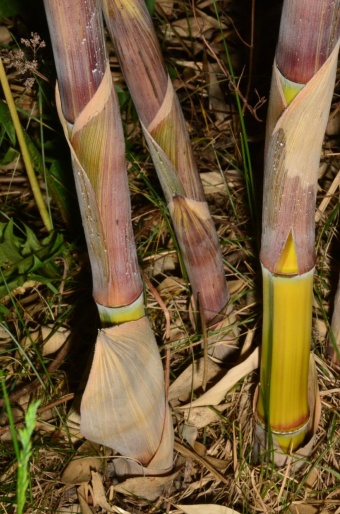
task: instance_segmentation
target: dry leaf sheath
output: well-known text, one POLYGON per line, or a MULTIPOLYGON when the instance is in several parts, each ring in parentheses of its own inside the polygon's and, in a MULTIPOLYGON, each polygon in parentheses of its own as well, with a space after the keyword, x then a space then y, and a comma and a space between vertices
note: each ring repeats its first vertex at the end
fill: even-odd
MULTIPOLYGON (((44 0, 53 47, 58 76, 57 99, 58 112, 70 148, 76 185, 93 276, 93 295, 98 307, 103 328, 99 331, 93 364, 81 405, 81 431, 88 439, 108 446, 125 456, 141 463, 134 474, 144 474, 141 465, 159 475, 172 467, 173 433, 165 398, 163 368, 153 333, 144 314, 142 288, 131 222, 130 199, 125 159, 125 145, 117 98, 106 55, 101 6, 96 0, 44 0)), ((126 473, 117 467, 117 474, 126 473)))
POLYGON ((311 335, 313 277, 315 262, 315 202, 321 149, 333 92, 339 46, 339 1, 327 0, 285 0, 283 8, 279 37, 273 71, 267 125, 261 253, 264 295, 264 320, 259 399, 257 409, 259 421, 269 428, 284 451, 294 450, 304 442, 309 431, 310 409, 308 402, 308 390, 309 358, 311 335))
MULTIPOLYGON (((211 327, 219 322, 224 321, 225 326, 236 321, 232 314, 232 306, 228 304, 230 297, 227 286, 217 234, 207 206, 182 111, 164 62, 152 22, 144 0, 104 0, 103 5, 106 22, 118 55, 125 78, 137 110, 154 163, 172 218, 174 227, 197 307, 199 301, 204 313, 206 323, 211 327), (227 313, 231 315, 229 319, 227 313)), ((219 345, 213 350, 215 357, 222 359, 228 355, 228 345, 219 345)), ((233 326, 231 339, 237 339, 237 329, 233 326)))

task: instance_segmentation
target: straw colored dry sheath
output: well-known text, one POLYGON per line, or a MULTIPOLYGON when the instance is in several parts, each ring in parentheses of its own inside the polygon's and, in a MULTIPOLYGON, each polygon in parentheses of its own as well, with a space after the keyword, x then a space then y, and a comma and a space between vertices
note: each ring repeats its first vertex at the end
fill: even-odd
POLYGON ((261 248, 261 263, 273 273, 281 273, 280 269, 283 264, 282 257, 288 238, 292 236, 296 255, 298 275, 311 270, 315 264, 315 201, 321 148, 333 93, 339 44, 337 44, 328 60, 303 88, 288 106, 285 98, 280 71, 275 62, 271 87, 271 102, 272 108, 269 113, 269 131, 273 120, 277 120, 272 129, 266 149, 262 243, 261 248), (277 117, 277 112, 282 112, 281 116, 277 117))
MULTIPOLYGON (((231 305, 227 305, 230 297, 228 292, 220 249, 215 227, 211 218, 207 203, 191 199, 186 197, 175 169, 169 158, 153 137, 143 127, 145 135, 149 145, 150 152, 156 167, 166 198, 183 259, 188 272, 195 299, 199 296, 199 301, 203 308, 206 321, 212 325, 228 321, 227 314, 235 321, 231 305)), ((214 356, 221 359, 228 354, 227 346, 214 349, 214 356)), ((237 328, 232 338, 237 339, 237 328)))
POLYGON ((142 285, 139 273, 136 252, 133 240, 128 186, 124 156, 124 141, 119 122, 119 115, 110 71, 108 66, 102 82, 90 101, 76 119, 70 131, 60 109, 59 113, 65 132, 69 139, 76 184, 91 265, 93 277, 93 296, 98 304, 107 307, 117 307, 129 305, 139 298, 142 292, 142 285))
MULTIPOLYGON (((215 228, 206 203, 182 111, 169 76, 167 72, 151 19, 146 7, 144 0, 103 0, 104 15, 119 58, 125 78, 138 112, 146 139, 169 207, 177 237, 196 303, 202 305, 206 323, 211 325, 224 319, 226 307, 230 297, 227 287, 221 253, 215 228)), ((219 347, 219 357, 223 358, 225 352, 219 347)), ((229 305, 228 312, 233 309, 229 305)))
POLYGON ((174 92, 164 61, 151 18, 148 11, 144 0, 102 0, 105 19, 120 62, 123 73, 141 121, 144 126, 151 134, 172 162, 186 195, 190 198, 199 201, 205 201, 202 185, 198 173, 183 115, 177 96, 174 92))
POLYGON ((105 45, 100 8, 96 1, 85 2, 60 0, 52 1, 46 0, 45 4, 55 56, 60 91, 59 112, 65 133, 71 148, 76 184, 93 275, 93 296, 98 304, 113 307, 130 304, 142 294, 142 288, 135 247, 131 242, 133 238, 128 183, 126 172, 124 138, 116 94, 113 85, 105 50, 105 45))
POLYGON ((315 265, 314 235, 315 201, 321 147, 334 86, 334 76, 338 51, 340 23, 339 11, 340 0, 284 0, 278 43, 274 63, 266 131, 264 200, 263 217, 263 229, 261 247, 261 262, 272 272, 279 272, 290 249, 290 255, 294 255, 291 247, 295 248, 296 270, 287 273, 300 274, 310 271, 315 265))
POLYGON ((166 404, 164 392, 164 375, 156 342, 148 320, 144 318, 100 331, 98 336, 93 363, 88 382, 81 404, 81 431, 92 435, 89 439, 119 451, 121 455, 129 457, 128 462, 121 462, 118 474, 159 474, 169 472, 172 466, 173 437, 172 422, 169 410, 166 404), (143 465, 144 469, 139 464, 143 465))
POLYGON ((261 383, 257 411, 260 422, 269 426, 284 451, 293 450, 301 444, 306 436, 310 413, 307 390, 312 312, 312 282, 315 263, 314 236, 315 201, 321 148, 333 92, 339 46, 334 37, 337 32, 332 21, 336 22, 336 12, 330 13, 335 3, 330 1, 318 2, 286 0, 283 9, 279 40, 274 65, 267 128, 261 256, 263 271, 264 299, 264 320, 261 368, 261 383))
MULTIPOLYGON (((79 1, 71 0, 45 0, 45 7, 49 23, 58 75, 57 104, 59 116, 70 148, 76 185, 91 264, 93 279, 93 292, 104 327, 117 322, 121 325, 99 330, 93 363, 81 406, 81 431, 88 439, 111 447, 121 454, 139 463, 133 471, 137 474, 161 474, 171 469, 173 454, 173 430, 165 398, 163 369, 155 339, 148 321, 144 316, 141 279, 139 272, 131 222, 129 190, 126 172, 124 139, 116 95, 105 51, 101 11, 96 0, 79 1)), ((127 469, 117 466, 117 474, 124 474, 127 469)))

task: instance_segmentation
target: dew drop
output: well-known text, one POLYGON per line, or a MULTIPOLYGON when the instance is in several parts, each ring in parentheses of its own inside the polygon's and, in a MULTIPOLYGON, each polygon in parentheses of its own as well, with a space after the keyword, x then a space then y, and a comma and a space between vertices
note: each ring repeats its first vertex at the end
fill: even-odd
POLYGON ((284 130, 280 128, 274 135, 274 140, 272 154, 273 155, 272 160, 272 168, 275 173, 278 169, 285 147, 285 135, 284 130))

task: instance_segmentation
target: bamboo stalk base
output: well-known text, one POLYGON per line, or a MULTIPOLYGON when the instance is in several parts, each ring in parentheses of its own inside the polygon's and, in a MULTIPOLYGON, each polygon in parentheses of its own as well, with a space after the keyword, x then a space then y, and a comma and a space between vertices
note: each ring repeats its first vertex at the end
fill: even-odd
MULTIPOLYGON (((310 412, 310 417, 307 425, 304 431, 305 437, 297 451, 289 452, 289 442, 286 448, 286 452, 282 447, 283 441, 272 432, 269 434, 268 430, 256 419, 254 431, 254 439, 253 456, 254 460, 259 461, 262 459, 266 462, 271 463, 278 467, 284 467, 290 462, 294 470, 297 470, 303 466, 313 450, 316 436, 316 431, 320 420, 321 412, 321 403, 319 395, 315 365, 313 354, 311 352, 310 357, 309 373, 308 390, 308 401, 310 412)), ((254 403, 256 406, 256 397, 254 403)))

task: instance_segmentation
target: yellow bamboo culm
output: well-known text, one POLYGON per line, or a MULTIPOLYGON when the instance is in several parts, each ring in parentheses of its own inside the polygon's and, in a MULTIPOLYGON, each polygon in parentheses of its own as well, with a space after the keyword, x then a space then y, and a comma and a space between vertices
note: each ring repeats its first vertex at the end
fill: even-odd
POLYGON ((260 422, 269 425, 283 451, 293 451, 300 446, 305 438, 309 416, 307 388, 308 378, 313 279, 313 271, 299 276, 297 256, 292 234, 290 233, 276 267, 276 275, 263 268, 264 309, 264 319, 261 374, 260 383, 260 394, 257 410, 260 422))
POLYGON ((257 412, 260 422, 269 426, 284 451, 296 449, 302 442, 306 434, 306 426, 309 420, 308 397, 307 393, 312 304, 313 270, 303 275, 287 276, 274 275, 263 267, 264 309, 262 354, 259 398, 257 408, 257 412))

